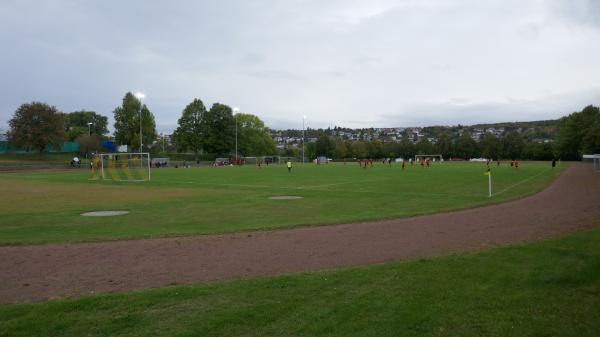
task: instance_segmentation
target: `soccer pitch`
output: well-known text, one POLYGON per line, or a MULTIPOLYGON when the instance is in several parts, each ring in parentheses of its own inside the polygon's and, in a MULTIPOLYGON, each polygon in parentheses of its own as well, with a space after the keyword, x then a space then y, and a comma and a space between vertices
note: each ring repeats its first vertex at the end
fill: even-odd
POLYGON ((30 244, 157 237, 163 236, 218 233, 361 221, 411 216, 472 207, 514 199, 540 191, 556 177, 567 165, 552 169, 548 163, 524 162, 517 171, 505 163, 498 167, 492 166, 494 196, 488 198, 488 179, 483 174, 486 167, 481 163, 434 163, 432 168, 408 167, 403 171, 398 163, 389 166, 376 162, 372 168, 360 168, 357 163, 320 165, 308 164, 295 164, 290 174, 284 165, 229 167, 218 167, 154 169, 150 182, 90 181, 87 170, 62 172, 0 174, 0 195, 5 202, 0 204, 0 244, 30 244), (112 217, 82 217, 81 212, 124 209, 130 214, 112 217), (303 198, 294 200, 272 200, 273 196, 297 196, 303 198))

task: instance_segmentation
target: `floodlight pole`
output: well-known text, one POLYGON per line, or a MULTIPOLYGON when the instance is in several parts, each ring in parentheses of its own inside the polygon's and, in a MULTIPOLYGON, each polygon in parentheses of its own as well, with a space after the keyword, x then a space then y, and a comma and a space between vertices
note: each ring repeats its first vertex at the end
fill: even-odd
POLYGON ((236 107, 233 110, 235 114, 234 116, 235 124, 235 154, 236 166, 238 162, 238 119, 237 115, 239 114, 240 109, 236 107))
POLYGON ((305 122, 306 116, 303 116, 303 121, 302 128, 303 126, 302 133, 302 161, 304 164, 305 160, 305 122))
POLYGON ((89 122, 87 123, 88 127, 88 131, 90 137, 91 135, 91 125, 93 124, 92 122, 89 122))
POLYGON ((235 118, 235 151, 236 163, 237 165, 238 155, 238 124, 237 117, 233 117, 235 118))
POLYGON ((140 153, 144 152, 143 151, 142 136, 142 116, 143 106, 141 98, 140 99, 140 111, 139 115, 140 133, 140 137, 139 135, 140 141, 140 153))
POLYGON ((139 100, 140 104, 139 119, 140 128, 139 132, 140 144, 140 155, 143 151, 142 136, 142 120, 143 104, 142 100, 145 98, 145 94, 141 93, 142 92, 137 92, 135 95, 135 97, 139 100))

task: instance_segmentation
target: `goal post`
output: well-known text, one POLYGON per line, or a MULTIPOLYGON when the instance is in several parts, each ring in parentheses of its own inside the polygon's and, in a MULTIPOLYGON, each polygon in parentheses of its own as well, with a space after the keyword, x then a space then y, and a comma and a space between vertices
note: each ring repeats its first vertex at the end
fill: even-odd
POLYGON ((416 163, 420 158, 425 159, 429 158, 430 159, 435 162, 443 162, 444 160, 442 155, 440 154, 425 154, 421 155, 415 155, 415 159, 416 163))
POLYGON ((91 163, 92 179, 97 181, 97 179, 119 181, 147 181, 151 180, 151 161, 149 153, 102 153, 94 156, 91 163))

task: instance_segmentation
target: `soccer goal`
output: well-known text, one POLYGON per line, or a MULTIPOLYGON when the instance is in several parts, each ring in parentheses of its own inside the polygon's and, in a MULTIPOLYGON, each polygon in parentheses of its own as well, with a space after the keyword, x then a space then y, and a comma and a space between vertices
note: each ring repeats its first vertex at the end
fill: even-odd
POLYGON ((149 153, 108 153, 104 154, 99 154, 94 156, 91 162, 92 180, 98 179, 120 181, 147 181, 151 179, 151 162, 149 153))
POLYGON ((593 168, 594 172, 599 173, 600 173, 600 154, 595 154, 593 158, 593 168))
POLYGON ((265 156, 263 157, 262 158, 262 162, 266 164, 281 164, 281 157, 277 156, 265 156))
POLYGON ((425 155, 415 155, 415 162, 419 162, 417 161, 422 160, 430 159, 434 162, 443 162, 443 156, 439 154, 427 154, 425 155))

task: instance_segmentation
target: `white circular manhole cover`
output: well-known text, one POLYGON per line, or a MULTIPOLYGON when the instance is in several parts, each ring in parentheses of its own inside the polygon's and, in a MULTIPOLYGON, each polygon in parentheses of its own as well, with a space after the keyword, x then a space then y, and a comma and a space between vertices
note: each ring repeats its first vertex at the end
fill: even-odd
POLYGON ((94 212, 89 212, 83 213, 80 215, 85 216, 99 217, 104 216, 114 216, 127 214, 130 212, 128 211, 92 211, 94 212))
POLYGON ((271 196, 273 197, 269 197, 269 199, 276 200, 290 200, 301 199, 304 197, 298 196, 271 196))

